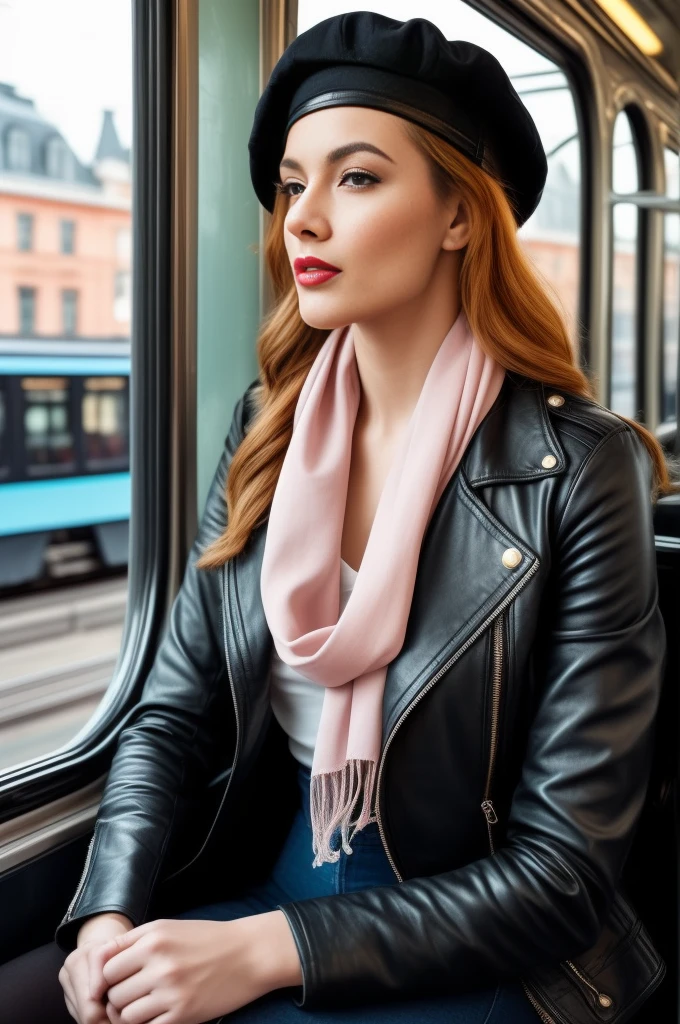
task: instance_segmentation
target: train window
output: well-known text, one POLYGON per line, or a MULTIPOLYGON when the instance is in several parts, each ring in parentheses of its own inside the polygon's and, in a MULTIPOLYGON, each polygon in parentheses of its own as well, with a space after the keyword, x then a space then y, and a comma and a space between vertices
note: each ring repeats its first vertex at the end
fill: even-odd
MULTIPOLYGON (((465 39, 490 50, 504 67, 535 121, 548 157, 549 172, 542 199, 536 211, 519 231, 520 241, 553 293, 566 318, 574 345, 578 345, 580 264, 581 146, 574 97, 565 74, 556 64, 484 15, 460 0, 454 0, 444 5, 438 0, 385 0, 363 4, 361 8, 402 20, 422 16, 436 24, 448 39, 465 39)), ((298 32, 303 31, 322 19, 357 8, 350 0, 333 0, 322 5, 312 0, 298 0, 298 32)))
POLYGON ((89 377, 83 381, 82 416, 83 431, 85 443, 85 466, 87 470, 110 469, 117 465, 128 467, 128 398, 126 377, 89 377))
MULTIPOLYGON (((639 213, 635 204, 622 202, 613 204, 613 249, 610 334, 611 345, 610 388, 610 406, 612 410, 630 417, 636 416, 637 350, 636 340, 638 317, 638 259, 639 213)), ((613 136, 612 180, 614 192, 624 195, 636 193, 640 186, 640 153, 628 113, 624 110, 617 115, 613 136)))
POLYGON ((9 417, 8 402, 8 390, 6 381, 0 378, 0 480, 7 477, 10 471, 9 458, 9 432, 8 421, 9 417))
MULTIPOLYGON (((664 219, 663 321, 662 332, 663 385, 661 416, 664 422, 673 421, 678 417, 676 407, 678 360, 678 345, 680 338, 680 213, 666 213, 664 219)), ((667 198, 680 199, 680 154, 667 147, 664 151, 664 158, 666 185, 665 191, 667 198)))
POLYGON ((0 303, 0 617, 11 608, 27 625, 12 645, 7 634, 0 645, 0 773, 61 750, 88 726, 114 675, 125 618, 131 488, 129 457, 129 387, 131 340, 133 67, 132 0, 109 0, 105 3, 58 2, 0 4, 0 223, 8 236, 0 277, 9 301, 0 303), (31 687, 21 690, 23 679, 40 679, 40 701, 31 687))
POLYGON ((74 442, 71 424, 70 395, 70 383, 67 378, 35 377, 25 377, 21 382, 24 407, 23 412, 24 438, 28 475, 72 470, 74 461, 74 442))

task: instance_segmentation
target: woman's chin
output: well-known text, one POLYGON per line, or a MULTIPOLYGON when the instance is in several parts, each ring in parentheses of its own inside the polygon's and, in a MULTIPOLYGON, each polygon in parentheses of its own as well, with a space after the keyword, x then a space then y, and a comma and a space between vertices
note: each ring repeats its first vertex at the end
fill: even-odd
POLYGON ((310 303, 299 303, 299 309, 302 320, 310 327, 322 330, 332 330, 346 325, 352 322, 352 314, 350 310, 334 309, 326 309, 320 308, 322 304, 319 304, 317 308, 311 308, 316 304, 310 303))

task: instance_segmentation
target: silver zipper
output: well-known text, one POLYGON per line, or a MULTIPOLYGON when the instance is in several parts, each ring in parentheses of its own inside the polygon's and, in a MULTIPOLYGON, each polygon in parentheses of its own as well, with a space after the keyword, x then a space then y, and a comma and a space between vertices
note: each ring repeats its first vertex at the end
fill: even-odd
POLYGON ((221 813, 233 778, 240 750, 241 734, 236 693, 228 652, 227 636, 228 598, 226 591, 226 584, 227 564, 222 566, 222 592, 224 613, 223 618, 223 642, 229 681, 235 713, 236 727, 235 752, 230 774, 226 785, 216 814, 202 845, 190 861, 165 878, 164 882, 170 881, 193 864, 203 851, 211 836, 221 813))
POLYGON ((484 796, 481 806, 486 820, 491 853, 494 853, 492 826, 499 821, 491 798, 493 777, 498 740, 498 722, 502 682, 503 646, 503 633, 504 613, 500 613, 493 624, 493 663, 491 731, 489 753, 489 759, 484 796))
POLYGON ((613 1003, 612 997, 605 993, 599 991, 596 987, 576 966, 571 960, 564 961, 567 965, 576 975, 593 993, 597 999, 599 1005, 607 1010, 612 1007, 613 1003))
POLYGON ((523 988, 527 997, 543 1023, 544 1024, 557 1024, 554 1018, 550 1016, 547 1012, 537 1001, 524 981, 522 981, 523 988))
POLYGON ((525 575, 512 589, 494 612, 486 618, 467 640, 438 671, 435 675, 418 694, 402 714, 393 728, 384 746, 379 766, 376 788, 376 818, 383 847, 393 870, 400 883, 403 879, 396 866, 387 844, 380 814, 380 786, 386 755, 390 745, 397 731, 406 717, 431 688, 471 645, 496 617, 500 615, 512 601, 538 569, 541 561, 537 559, 525 575))
POLYGON ((99 821, 95 821, 95 823, 92 836, 90 840, 82 873, 73 897, 67 909, 64 920, 67 921, 71 919, 72 913, 77 901, 81 894, 82 890, 89 868, 94 842, 99 821))

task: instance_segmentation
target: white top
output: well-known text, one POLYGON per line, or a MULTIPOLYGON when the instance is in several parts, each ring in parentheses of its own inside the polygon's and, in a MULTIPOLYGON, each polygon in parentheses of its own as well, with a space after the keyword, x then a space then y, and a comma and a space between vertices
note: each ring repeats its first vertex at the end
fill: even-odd
MULTIPOLYGON (((325 687, 313 682, 290 667, 280 658, 274 645, 270 667, 270 697, 273 713, 289 739, 289 748, 294 757, 311 769, 314 749, 325 691, 325 687)), ((341 558, 340 587, 340 613, 344 609, 354 586, 358 573, 341 558)))

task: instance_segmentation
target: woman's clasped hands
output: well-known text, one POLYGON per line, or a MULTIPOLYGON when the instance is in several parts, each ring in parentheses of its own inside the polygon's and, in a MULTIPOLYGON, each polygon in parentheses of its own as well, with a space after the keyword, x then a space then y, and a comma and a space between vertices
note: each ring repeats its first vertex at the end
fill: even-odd
POLYGON ((277 988, 302 984, 301 968, 293 937, 284 914, 279 910, 226 922, 165 919, 151 921, 100 942, 81 947, 67 957, 60 977, 69 1011, 80 1024, 199 1024, 231 1012, 277 988), (89 956, 88 993, 76 992, 76 961, 78 953, 89 956))

